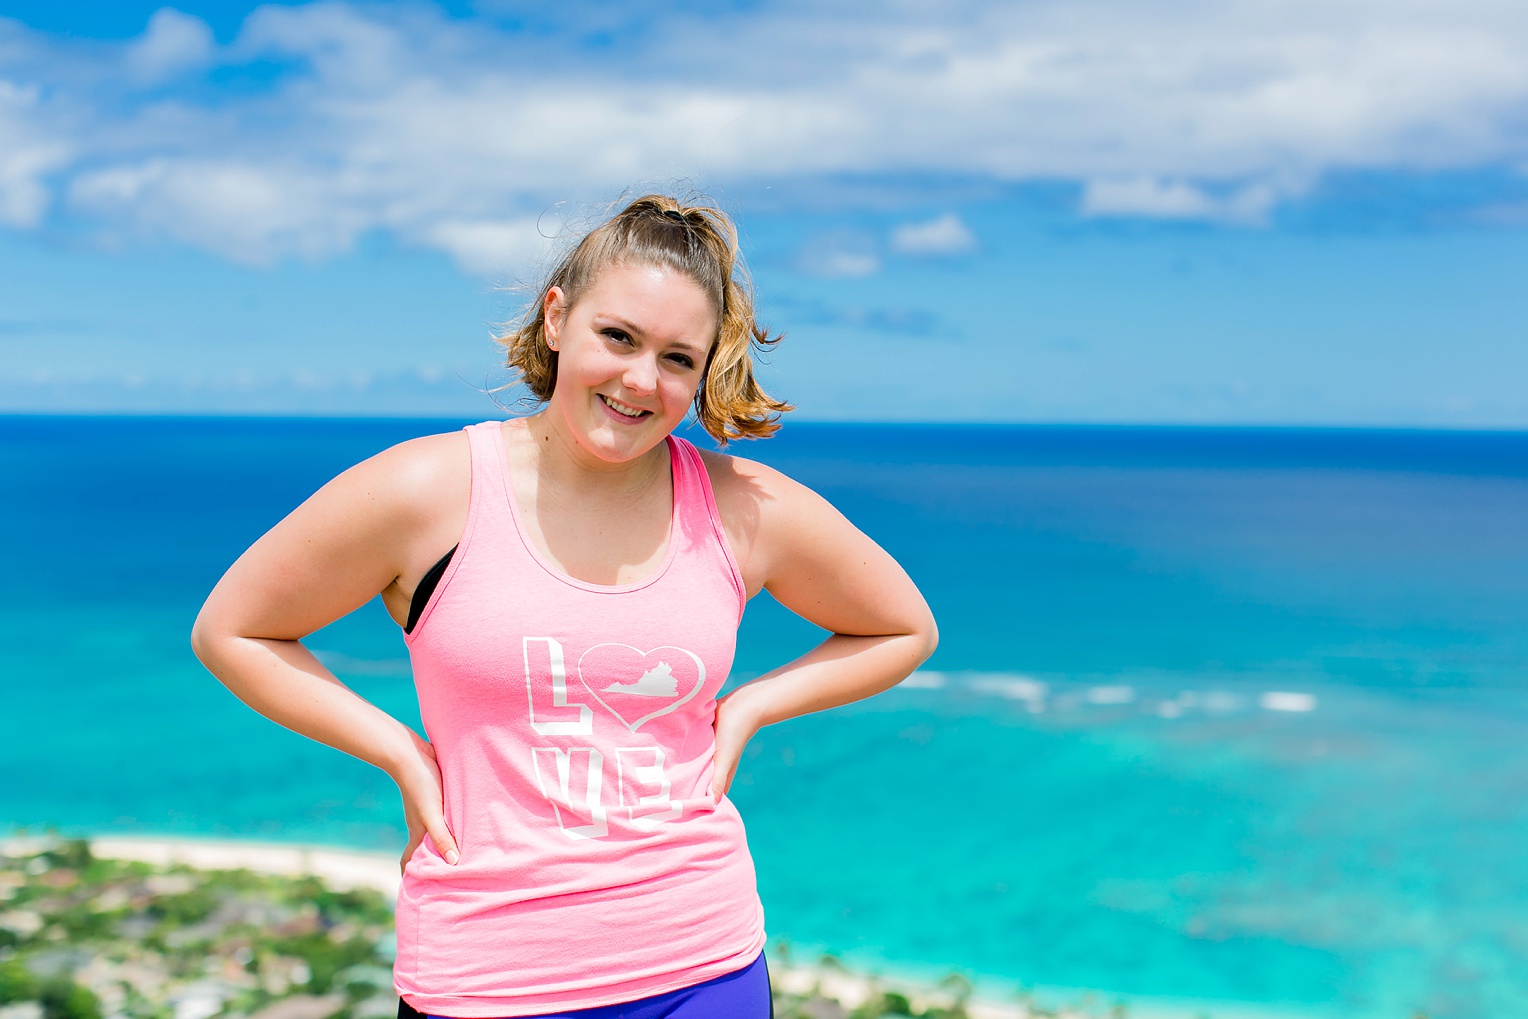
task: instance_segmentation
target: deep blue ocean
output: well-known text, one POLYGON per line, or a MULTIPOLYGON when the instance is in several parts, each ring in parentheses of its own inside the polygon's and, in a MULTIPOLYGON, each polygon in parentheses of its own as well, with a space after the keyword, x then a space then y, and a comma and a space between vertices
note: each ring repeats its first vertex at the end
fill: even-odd
MULTIPOLYGON (((1288 1016, 1483 1019, 1528 1018, 1528 433, 1175 428, 790 425, 776 439, 737 447, 817 489, 901 560, 936 610, 942 645, 924 672, 879 698, 765 729, 750 747, 732 794, 748 825, 770 932, 803 957, 830 950, 859 965, 933 977, 960 968, 998 994, 1021 983, 1059 1001, 1086 988, 1144 1009, 1176 1000, 1216 1017, 1254 1006, 1288 1016)), ((257 717, 200 668, 186 642, 200 600, 243 548, 332 475, 400 439, 462 425, 455 421, 88 418, 0 416, 0 508, 7 582, 0 589, 0 828, 238 836, 395 849, 404 841, 396 791, 385 775, 257 717)), ((407 658, 398 630, 376 602, 308 639, 341 679, 417 726, 407 658)), ((745 619, 734 679, 745 680, 810 647, 815 630, 760 596, 745 619)))

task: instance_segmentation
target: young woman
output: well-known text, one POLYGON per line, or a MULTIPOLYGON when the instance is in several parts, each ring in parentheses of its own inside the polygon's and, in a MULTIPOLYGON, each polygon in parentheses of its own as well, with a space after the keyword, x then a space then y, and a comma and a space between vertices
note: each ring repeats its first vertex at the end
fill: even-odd
POLYGON ((403 857, 395 978, 404 1011, 465 1019, 528 1016, 746 1018, 770 1015, 763 918, 740 816, 726 795, 745 744, 761 726, 869 696, 899 682, 933 652, 936 626, 922 597, 899 565, 816 494, 760 463, 699 450, 671 434, 690 411, 716 440, 768 436, 786 405, 767 397, 753 377, 751 349, 772 342, 756 322, 731 223, 719 210, 648 195, 585 236, 550 276, 522 327, 503 338, 509 362, 544 406, 534 415, 406 441, 342 473, 263 536, 232 566, 208 598, 191 635, 197 655, 241 700, 278 723, 385 769, 400 787, 410 839, 403 857), (406 633, 428 741, 341 685, 299 641, 378 595, 406 633), (832 634, 815 649, 720 698, 745 602, 761 589, 832 634))

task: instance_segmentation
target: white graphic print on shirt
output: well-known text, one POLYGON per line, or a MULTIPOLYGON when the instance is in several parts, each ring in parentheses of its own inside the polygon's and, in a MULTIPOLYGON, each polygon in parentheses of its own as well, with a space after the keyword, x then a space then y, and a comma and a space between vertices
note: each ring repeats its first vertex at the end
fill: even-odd
MULTIPOLYGON (((605 643, 588 648, 578 661, 579 681, 588 694, 633 734, 648 722, 677 709, 695 696, 705 684, 705 668, 698 656, 683 648, 665 645, 646 652, 625 644, 605 643)), ((532 764, 541 793, 551 805, 561 831, 571 839, 605 838, 609 833, 604 770, 605 756, 595 747, 556 748, 542 747, 532 749, 532 764)), ((563 648, 554 637, 525 637, 523 643, 530 726, 539 735, 593 735, 592 709, 586 704, 570 701, 563 648)), ((615 794, 616 806, 637 830, 650 831, 665 822, 678 819, 684 807, 670 799, 671 784, 664 770, 665 757, 661 746, 617 748, 615 794)))

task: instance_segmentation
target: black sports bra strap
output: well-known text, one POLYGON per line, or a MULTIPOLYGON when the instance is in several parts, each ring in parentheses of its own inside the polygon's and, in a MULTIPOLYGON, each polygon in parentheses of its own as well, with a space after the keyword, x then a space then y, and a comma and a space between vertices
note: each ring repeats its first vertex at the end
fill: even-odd
POLYGON ((404 628, 404 633, 411 633, 418 621, 458 547, 454 546, 429 569, 422 578, 412 597, 407 622, 404 628))

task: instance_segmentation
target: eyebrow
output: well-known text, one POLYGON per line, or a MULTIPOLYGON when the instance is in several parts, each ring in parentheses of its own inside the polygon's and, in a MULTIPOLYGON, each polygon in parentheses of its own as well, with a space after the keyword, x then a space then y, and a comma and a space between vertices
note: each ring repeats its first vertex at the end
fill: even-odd
MULTIPOLYGON (((605 313, 598 316, 622 328, 629 333, 644 337, 648 335, 642 328, 618 315, 605 313)), ((706 352, 691 343, 680 341, 675 345, 699 357, 704 357, 706 352)))

